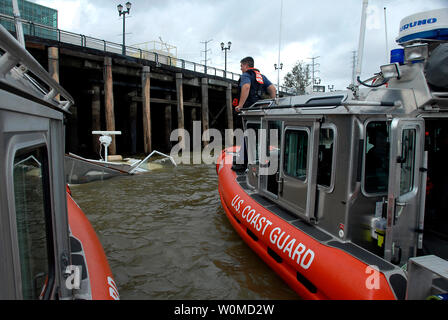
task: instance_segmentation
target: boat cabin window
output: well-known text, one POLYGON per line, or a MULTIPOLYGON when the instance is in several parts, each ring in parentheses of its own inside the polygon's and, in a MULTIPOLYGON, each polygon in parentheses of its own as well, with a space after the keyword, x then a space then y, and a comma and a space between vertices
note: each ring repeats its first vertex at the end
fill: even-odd
POLYGON ((266 135, 266 154, 268 157, 272 155, 277 155, 279 162, 280 158, 279 149, 280 145, 282 129, 282 121, 275 120, 273 121, 269 120, 268 123, 266 135))
POLYGON ((296 178, 300 180, 305 181, 307 176, 307 163, 308 141, 308 132, 304 129, 296 129, 292 130, 285 130, 285 145, 284 162, 283 169, 286 175, 296 178))
POLYGON ((267 120, 266 142, 265 146, 266 150, 266 155, 271 158, 271 164, 269 167, 269 173, 267 177, 266 190, 274 195, 278 195, 278 184, 277 173, 279 172, 280 162, 280 156, 281 152, 280 147, 280 142, 282 138, 282 121, 278 120, 267 120))
POLYGON ((388 187, 389 165, 389 124, 385 121, 372 121, 367 124, 366 131, 367 132, 365 148, 364 183, 364 189, 367 193, 374 194, 382 194, 387 193, 388 187))
POLYGON ((254 122, 247 122, 246 127, 247 135, 248 147, 248 151, 251 155, 249 158, 250 163, 254 164, 258 164, 259 162, 259 136, 260 123, 254 122))
POLYGON ((333 164, 334 135, 334 130, 331 128, 321 128, 319 138, 319 147, 317 177, 317 184, 326 187, 330 187, 331 185, 332 170, 333 164))
POLYGON ((402 135, 402 150, 400 162, 401 162, 401 168, 400 195, 406 194, 412 190, 414 183, 414 173, 415 153, 416 133, 416 129, 404 129, 402 135))
POLYGON ((23 299, 35 299, 44 298, 50 292, 44 288, 50 288, 53 279, 52 260, 53 254, 52 249, 50 201, 48 170, 47 150, 44 146, 33 150, 20 151, 15 155, 13 173, 16 217, 21 274, 22 290, 23 299))
MULTIPOLYGON (((305 181, 307 176, 307 163, 308 153, 309 135, 307 130, 303 129, 287 129, 285 133, 285 152, 283 168, 284 172, 289 176, 305 181)), ((318 184, 325 187, 330 187, 331 183, 333 160, 334 132, 333 128, 320 128, 317 180, 318 184)))

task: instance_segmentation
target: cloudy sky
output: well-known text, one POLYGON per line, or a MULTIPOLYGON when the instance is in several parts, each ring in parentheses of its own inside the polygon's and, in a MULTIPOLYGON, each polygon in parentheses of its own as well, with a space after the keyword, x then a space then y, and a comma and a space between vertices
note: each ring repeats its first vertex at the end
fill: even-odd
MULTIPOLYGON (((254 57, 256 66, 273 82, 277 84, 277 72, 273 67, 278 61, 280 47, 280 60, 283 64, 283 68, 280 72, 280 83, 286 73, 300 60, 311 64, 310 57, 319 57, 314 61, 318 63, 316 76, 320 77, 323 85, 334 85, 334 89, 344 89, 351 82, 352 70, 352 52, 358 49, 362 4, 362 0, 178 0, 129 0, 132 4, 131 13, 126 19, 126 45, 133 45, 161 39, 171 45, 177 46, 177 57, 200 63, 204 61, 204 41, 213 40, 208 43, 208 65, 224 69, 224 53, 221 49, 220 42, 232 42, 227 58, 227 69, 240 74, 239 61, 246 56, 254 57)), ((379 71, 379 66, 387 61, 384 9, 386 6, 387 37, 389 50, 398 47, 395 42, 401 19, 409 15, 424 11, 448 7, 448 0, 370 0, 367 12, 366 34, 361 78, 367 78, 379 71)), ((118 17, 117 4, 125 5, 126 0, 30 0, 58 10, 60 29, 118 43, 122 43, 122 17, 118 17)))

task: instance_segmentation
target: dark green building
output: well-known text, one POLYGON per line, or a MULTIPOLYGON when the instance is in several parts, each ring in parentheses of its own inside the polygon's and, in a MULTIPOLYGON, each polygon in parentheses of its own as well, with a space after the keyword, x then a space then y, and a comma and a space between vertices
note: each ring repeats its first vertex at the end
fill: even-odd
MULTIPOLYGON (((54 9, 47 7, 25 0, 18 0, 18 5, 22 22, 24 34, 28 35, 57 40, 58 16, 58 11, 54 9)), ((0 0, 0 23, 7 29, 12 32, 15 32, 14 16, 13 13, 12 0, 0 0)))

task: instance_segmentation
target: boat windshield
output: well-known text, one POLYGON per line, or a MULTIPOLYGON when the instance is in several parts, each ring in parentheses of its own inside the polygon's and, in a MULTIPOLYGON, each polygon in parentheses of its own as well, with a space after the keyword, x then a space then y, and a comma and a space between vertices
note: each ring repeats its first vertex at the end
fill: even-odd
POLYGON ((17 230, 19 249, 21 272, 22 294, 24 299, 39 299, 51 282, 52 276, 52 266, 51 259, 52 255, 51 226, 51 219, 49 209, 50 203, 48 195, 49 193, 49 183, 48 179, 46 155, 47 151, 45 147, 40 147, 34 150, 23 152, 18 152, 14 160, 14 188, 17 230))
POLYGON ((364 189, 367 193, 374 194, 380 194, 387 193, 388 188, 389 166, 389 124, 385 121, 372 121, 367 124, 367 137, 365 147, 366 153, 365 157, 364 176, 364 189))
POLYGON ((258 122, 248 122, 246 125, 247 136, 248 146, 248 151, 250 150, 249 162, 254 164, 258 164, 259 162, 259 135, 260 123, 258 122))

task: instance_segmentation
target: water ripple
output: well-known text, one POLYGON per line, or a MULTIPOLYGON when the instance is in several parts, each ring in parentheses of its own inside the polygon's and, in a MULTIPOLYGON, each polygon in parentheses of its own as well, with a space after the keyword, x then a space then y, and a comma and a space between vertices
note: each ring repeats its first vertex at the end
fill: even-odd
POLYGON ((200 165, 190 166, 182 165, 172 169, 155 170, 149 174, 111 179, 71 187, 73 196, 93 224, 103 245, 120 292, 121 299, 297 299, 297 295, 255 254, 247 246, 236 233, 228 222, 220 203, 215 165, 200 165))

